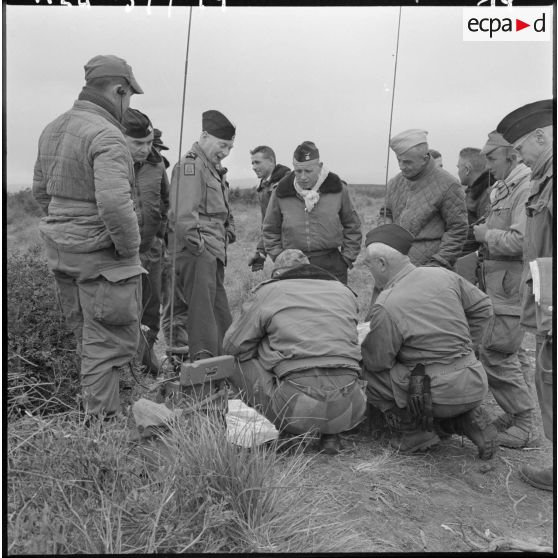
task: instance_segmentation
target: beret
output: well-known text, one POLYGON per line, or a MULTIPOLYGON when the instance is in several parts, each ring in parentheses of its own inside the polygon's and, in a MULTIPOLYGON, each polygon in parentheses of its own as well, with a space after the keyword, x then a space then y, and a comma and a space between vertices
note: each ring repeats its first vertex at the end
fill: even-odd
POLYGON ((210 134, 219 139, 226 140, 234 140, 236 129, 229 119, 220 112, 216 110, 207 110, 202 115, 202 130, 210 134))
POLYGON ((310 141, 303 141, 295 150, 293 156, 294 160, 298 162, 305 162, 316 159, 319 159, 319 151, 314 142, 310 141))
POLYGON ((154 131, 150 120, 145 114, 136 109, 128 108, 125 112, 121 123, 124 128, 125 135, 135 138, 145 138, 154 131))
POLYGON ((496 131, 493 131, 488 134, 488 139, 485 144, 480 153, 487 155, 496 149, 500 147, 513 147, 510 143, 506 141, 500 133, 496 131))
POLYGON ((163 144, 162 140, 161 138, 162 134, 161 130, 155 128, 153 131, 154 135, 153 145, 159 149, 164 150, 169 150, 169 148, 163 144))
POLYGON ((365 241, 365 246, 368 246, 372 243, 383 243, 399 251, 402 255, 407 255, 413 243, 414 237, 407 229, 395 224, 386 224, 373 229, 367 233, 365 241))
POLYGON ((501 133, 508 142, 513 143, 522 137, 538 128, 546 127, 553 124, 553 100, 549 99, 527 104, 511 112, 502 119, 497 127, 497 132, 501 133))
POLYGON ((99 55, 94 57, 84 66, 85 72, 85 78, 86 82, 93 78, 108 77, 124 77, 130 85, 135 94, 143 94, 144 92, 137 82, 133 74, 131 66, 128 65, 125 60, 113 55, 99 55))
POLYGON ((389 145, 397 155, 401 155, 413 147, 423 143, 427 143, 427 131, 419 129, 409 129, 398 134, 392 137, 389 145))

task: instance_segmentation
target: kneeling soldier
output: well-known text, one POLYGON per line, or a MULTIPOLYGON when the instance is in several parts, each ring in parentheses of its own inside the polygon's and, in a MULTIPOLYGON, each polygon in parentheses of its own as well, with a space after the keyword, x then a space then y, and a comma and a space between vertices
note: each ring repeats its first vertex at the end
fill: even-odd
POLYGON ((440 267, 414 267, 407 255, 414 238, 406 229, 391 223, 370 231, 366 237, 367 253, 365 261, 381 291, 371 309, 370 331, 361 345, 369 403, 383 413, 387 421, 403 434, 400 443, 390 442, 402 452, 409 453, 426 449, 440 441, 437 433, 466 435, 479 449, 479 457, 489 460, 494 454, 497 431, 480 405, 488 390, 486 373, 473 352, 480 342, 493 311, 489 297, 457 274, 440 267))
POLYGON ((311 431, 320 433, 322 447, 326 453, 335 454, 340 450, 339 433, 351 429, 362 421, 367 401, 359 377, 361 372, 357 328, 358 310, 354 293, 328 272, 309 263, 308 259, 300 250, 288 249, 277 257, 271 279, 257 286, 253 299, 246 304, 241 314, 230 327, 224 338, 224 351, 239 357, 239 367, 231 381, 244 392, 247 403, 257 408, 280 429, 293 434, 301 434, 311 431))

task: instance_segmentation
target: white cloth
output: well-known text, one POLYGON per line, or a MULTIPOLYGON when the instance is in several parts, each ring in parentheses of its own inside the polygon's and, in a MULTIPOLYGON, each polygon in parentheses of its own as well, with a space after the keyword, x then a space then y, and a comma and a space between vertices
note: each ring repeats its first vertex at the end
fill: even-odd
POLYGON ((297 193, 304 199, 305 205, 305 211, 310 212, 318 202, 320 198, 319 189, 327 177, 329 173, 328 169, 323 165, 319 176, 315 185, 310 189, 305 189, 300 187, 295 177, 294 183, 294 187, 297 193))

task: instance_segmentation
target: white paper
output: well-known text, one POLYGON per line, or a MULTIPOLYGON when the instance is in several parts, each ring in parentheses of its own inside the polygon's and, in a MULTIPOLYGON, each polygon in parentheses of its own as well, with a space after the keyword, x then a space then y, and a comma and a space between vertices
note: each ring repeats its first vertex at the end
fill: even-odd
POLYGON ((227 434, 227 440, 232 443, 244 447, 251 447, 260 445, 278 438, 279 432, 271 422, 254 409, 248 406, 242 401, 238 399, 233 399, 228 401, 228 411, 226 415, 227 434))
POLYGON ((532 260, 534 261, 529 262, 530 269, 533 282, 532 287, 535 300, 536 304, 540 304, 541 296, 541 288, 539 268, 537 260, 532 260))

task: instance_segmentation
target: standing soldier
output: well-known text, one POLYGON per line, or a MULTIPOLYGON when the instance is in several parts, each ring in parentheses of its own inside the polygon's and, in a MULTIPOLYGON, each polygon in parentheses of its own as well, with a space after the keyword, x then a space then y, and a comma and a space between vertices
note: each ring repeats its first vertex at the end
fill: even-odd
POLYGON ((161 283, 161 267, 163 240, 167 225, 167 217, 169 197, 169 184, 164 163, 158 152, 153 147, 154 131, 148 116, 135 109, 128 109, 124 115, 123 123, 125 138, 134 162, 135 180, 134 193, 141 239, 140 248, 140 258, 142 265, 148 273, 142 276, 142 309, 141 322, 142 330, 138 352, 138 359, 146 368, 149 373, 156 376, 160 367, 153 349, 160 327, 161 283))
POLYGON ((45 244, 47 262, 55 277, 61 305, 69 327, 76 336, 78 353, 81 357, 81 378, 84 406, 87 414, 113 416, 120 412, 119 371, 132 360, 138 346, 141 299, 141 274, 145 272, 140 263, 139 253, 140 237, 137 218, 132 201, 133 162, 121 130, 120 122, 133 94, 143 92, 135 79, 131 68, 123 59, 110 55, 98 55, 85 64, 85 86, 71 109, 46 126, 39 139, 38 157, 34 168, 33 193, 46 215, 40 222, 40 231, 45 244))
POLYGON ((473 231, 476 240, 482 243, 480 250, 483 288, 493 301, 494 315, 485 335, 478 354, 487 374, 489 386, 496 400, 505 413, 494 422, 501 432, 498 439, 499 445, 515 448, 524 447, 530 439, 533 426, 534 403, 525 380, 518 357, 524 333, 519 323, 520 315, 519 289, 522 270, 523 238, 526 220, 525 203, 529 193, 530 171, 519 159, 518 154, 513 148, 497 131, 489 133, 488 140, 482 151, 486 156, 488 168, 497 180, 490 195, 491 205, 485 223, 474 226, 473 231))
MULTIPOLYGON (((523 271, 521 283, 521 325, 528 331, 534 332, 536 336, 536 356, 535 383, 542 417, 544 433, 549 440, 553 441, 553 396, 554 392, 552 362, 552 313, 541 305, 537 305, 530 265, 537 260, 544 259, 551 262, 553 257, 555 232, 553 225, 553 113, 555 109, 554 100, 544 100, 525 105, 511 112, 497 125, 497 130, 519 153, 525 163, 531 170, 531 191, 526 203, 527 218, 523 246, 523 271)), ((525 464, 520 469, 520 476, 528 483, 540 489, 553 491, 554 479, 553 466, 540 468, 525 464)), ((552 290, 552 275, 541 274, 541 291, 552 290)))
POLYGON ((227 298, 223 283, 227 244, 235 241, 234 226, 229 207, 229 186, 225 177, 227 170, 220 164, 234 146, 235 127, 220 111, 210 110, 202 114, 202 131, 199 141, 194 143, 191 150, 174 166, 171 181, 169 224, 169 250, 176 250, 173 333, 170 345, 189 345, 190 360, 221 355, 223 337, 232 320, 227 298), (178 202, 176 202, 176 191, 178 187, 178 202))
POLYGON ((307 256, 311 264, 321 267, 334 275, 346 285, 348 270, 352 266, 360 251, 362 236, 360 219, 352 204, 346 184, 335 174, 329 171, 320 160, 319 150, 313 142, 305 141, 296 148, 293 157, 294 171, 281 180, 272 194, 263 224, 263 233, 266 252, 274 259, 285 249, 299 249, 307 256))
MULTIPOLYGON (((290 172, 290 169, 284 165, 276 163, 276 157, 274 152, 269 146, 258 146, 250 151, 252 168, 260 180, 257 190, 261 210, 262 222, 263 223, 271 195, 278 183, 286 174, 290 172)), ((255 254, 250 259, 248 264, 253 272, 264 270, 263 269, 266 257, 263 235, 262 235, 257 245, 255 254)))

